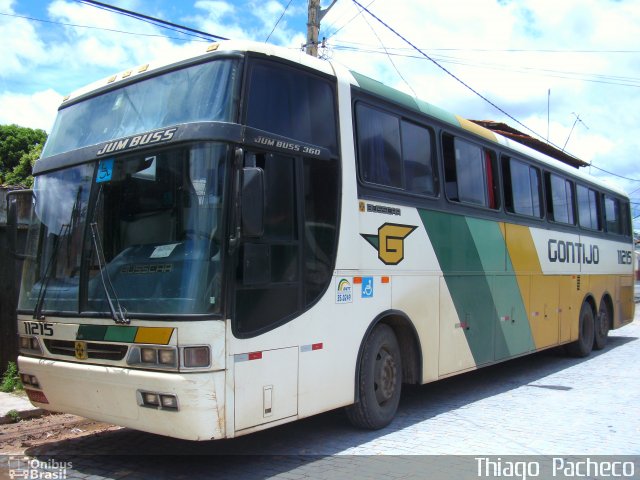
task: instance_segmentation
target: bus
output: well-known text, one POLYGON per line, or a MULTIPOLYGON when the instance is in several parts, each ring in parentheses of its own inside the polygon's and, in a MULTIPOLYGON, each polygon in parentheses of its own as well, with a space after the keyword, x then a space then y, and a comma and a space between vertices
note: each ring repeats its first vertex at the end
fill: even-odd
POLYGON ((371 429, 386 427, 396 414, 403 384, 423 384, 563 344, 570 355, 583 356, 606 345, 609 331, 633 321, 634 286, 630 205, 626 194, 547 156, 337 64, 271 45, 229 41, 210 45, 198 55, 171 63, 141 65, 86 87, 64 99, 40 159, 36 163, 18 313, 20 378, 33 405, 162 435, 193 440, 232 438, 342 407, 354 426, 371 429))

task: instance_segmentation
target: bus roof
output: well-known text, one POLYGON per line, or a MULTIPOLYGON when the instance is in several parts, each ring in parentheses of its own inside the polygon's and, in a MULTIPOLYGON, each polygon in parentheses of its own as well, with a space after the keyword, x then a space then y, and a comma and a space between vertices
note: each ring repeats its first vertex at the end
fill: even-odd
POLYGON ((109 89, 121 82, 129 82, 141 74, 146 76, 157 70, 173 65, 205 58, 223 52, 254 52, 283 59, 321 72, 338 78, 364 90, 415 111, 434 118, 509 149, 582 180, 608 189, 627 198, 627 193, 618 186, 592 176, 543 153, 492 131, 460 116, 449 112, 425 101, 407 94, 359 73, 350 70, 339 64, 314 58, 297 49, 289 49, 264 43, 230 40, 207 45, 200 53, 169 58, 132 68, 92 83, 75 91, 63 99, 61 108, 86 95, 94 94, 103 89, 109 89))

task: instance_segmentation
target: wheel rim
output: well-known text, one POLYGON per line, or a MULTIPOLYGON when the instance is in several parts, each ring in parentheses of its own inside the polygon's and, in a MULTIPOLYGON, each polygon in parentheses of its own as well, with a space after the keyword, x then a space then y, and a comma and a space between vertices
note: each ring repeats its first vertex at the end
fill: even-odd
POLYGON ((397 368, 395 360, 389 351, 383 347, 379 351, 376 356, 374 378, 374 387, 376 399, 378 404, 382 405, 393 397, 396 388, 397 368))

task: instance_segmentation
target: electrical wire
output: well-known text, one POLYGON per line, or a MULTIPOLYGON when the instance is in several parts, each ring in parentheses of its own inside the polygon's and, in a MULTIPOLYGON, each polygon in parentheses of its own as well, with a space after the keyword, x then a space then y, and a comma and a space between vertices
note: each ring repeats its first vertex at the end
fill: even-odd
POLYGON ((4 13, 0 12, 0 15, 26 19, 32 21, 73 27, 99 30, 129 35, 164 38, 182 41, 194 41, 209 42, 209 40, 197 40, 170 36, 158 34, 139 33, 101 27, 92 26, 47 20, 21 15, 4 13))
POLYGON ((93 0, 76 0, 76 2, 129 17, 167 29, 177 31, 183 34, 205 39, 228 40, 228 38, 220 36, 175 23, 166 21, 161 19, 111 5, 93 0))
POLYGON ((417 98, 418 96, 416 92, 402 74, 394 62, 392 58, 388 53, 384 44, 373 27, 369 22, 366 17, 362 17, 378 40, 380 44, 387 54, 388 59, 399 76, 405 84, 406 84, 413 94, 413 96, 417 98))
MULTIPOLYGON (((339 28, 334 32, 326 37, 327 40, 332 37, 334 36, 354 20, 359 16, 362 14, 363 10, 360 9, 357 14, 352 17, 351 19, 346 22, 339 28)), ((367 7, 371 6, 376 0, 371 0, 367 5, 367 7)))
MULTIPOLYGON (((554 53, 565 54, 569 53, 590 54, 612 53, 631 54, 636 54, 640 53, 640 50, 595 50, 573 49, 498 49, 476 48, 435 48, 429 47, 429 51, 463 51, 474 52, 497 53, 554 53)), ((357 45, 367 47, 374 47, 373 45, 356 42, 341 40, 341 43, 352 45, 357 45)), ((394 50, 403 50, 410 51, 414 48, 404 47, 395 47, 394 50)), ((424 47, 419 47, 423 50, 427 48, 424 47)))
MULTIPOLYGON (((640 88, 640 78, 636 77, 605 75, 593 73, 565 71, 561 71, 549 69, 542 69, 520 66, 510 67, 500 64, 481 62, 474 62, 470 63, 456 57, 432 55, 432 58, 443 64, 450 64, 482 69, 504 71, 523 74, 527 75, 533 73, 540 76, 573 80, 579 80, 587 82, 640 88)), ((428 59, 423 56, 397 53, 393 53, 391 48, 384 51, 373 49, 364 49, 353 47, 347 47, 339 45, 333 45, 332 48, 336 50, 347 51, 352 51, 360 53, 381 54, 420 60, 424 61, 428 59)))
POLYGON ((274 32, 276 28, 286 13, 293 0, 289 0, 289 2, 280 16, 276 22, 273 28, 263 43, 267 43, 269 39, 274 32))
MULTIPOLYGON (((544 137, 520 121, 483 95, 450 71, 441 65, 435 60, 421 50, 406 38, 361 4, 356 0, 351 0, 357 5, 389 30, 431 62, 484 101, 537 137, 546 141, 544 137)), ((640 182, 638 179, 633 179, 616 174, 595 166, 591 165, 592 167, 611 175, 631 181, 640 182)), ((560 149, 558 146, 548 141, 548 144, 560 149)))

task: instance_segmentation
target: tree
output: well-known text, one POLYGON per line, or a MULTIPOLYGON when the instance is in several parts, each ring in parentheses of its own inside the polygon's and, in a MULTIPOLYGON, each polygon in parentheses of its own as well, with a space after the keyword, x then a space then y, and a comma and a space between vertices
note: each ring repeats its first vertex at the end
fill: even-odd
POLYGON ((31 177, 33 163, 39 158, 43 146, 47 138, 46 131, 39 129, 33 129, 14 125, 0 125, 0 183, 8 183, 27 186, 31 184, 33 180, 31 177))

